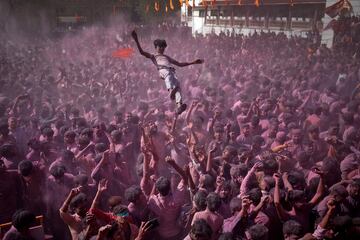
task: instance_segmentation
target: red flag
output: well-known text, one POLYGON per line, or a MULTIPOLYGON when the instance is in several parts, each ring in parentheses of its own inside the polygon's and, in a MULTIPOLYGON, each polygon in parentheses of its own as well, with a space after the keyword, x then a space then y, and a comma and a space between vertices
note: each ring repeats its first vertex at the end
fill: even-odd
POLYGON ((131 57, 134 52, 135 51, 131 48, 121 48, 123 49, 119 49, 113 52, 112 53, 112 57, 117 58, 127 58, 131 57))

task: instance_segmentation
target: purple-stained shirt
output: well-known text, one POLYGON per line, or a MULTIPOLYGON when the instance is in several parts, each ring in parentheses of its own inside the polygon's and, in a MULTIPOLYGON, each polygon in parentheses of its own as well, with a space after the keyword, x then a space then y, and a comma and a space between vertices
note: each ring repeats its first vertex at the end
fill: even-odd
POLYGON ((211 239, 213 240, 217 239, 218 235, 222 232, 222 228, 224 221, 224 219, 220 214, 211 212, 209 210, 205 210, 200 212, 195 213, 192 223, 193 225, 195 221, 201 219, 205 220, 209 225, 211 228, 213 232, 212 237, 211 239))
POLYGON ((156 215, 159 221, 159 225, 157 229, 158 234, 163 238, 169 238, 173 237, 177 235, 182 231, 182 227, 178 225, 178 220, 180 216, 181 212, 182 204, 183 206, 185 200, 186 190, 182 180, 175 191, 166 196, 162 196, 159 194, 151 195, 148 202, 148 206, 151 211, 156 215))

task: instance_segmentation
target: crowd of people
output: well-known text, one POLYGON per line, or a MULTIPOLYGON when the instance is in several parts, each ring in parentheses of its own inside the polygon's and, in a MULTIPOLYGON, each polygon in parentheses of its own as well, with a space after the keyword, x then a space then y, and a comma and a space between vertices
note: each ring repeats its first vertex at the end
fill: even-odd
POLYGON ((129 26, 93 27, 55 39, 40 37, 36 40, 14 39, 0 34, 0 223, 13 222, 10 230, 3 234, 3 240, 32 239, 31 227, 36 225, 35 216, 43 215, 43 229, 56 240, 105 239, 128 240, 207 240, 360 239, 360 102, 356 88, 360 78, 360 62, 354 51, 344 48, 331 48, 315 43, 312 38, 288 37, 282 34, 259 32, 250 36, 232 35, 191 35, 189 28, 168 24, 156 26, 129 26), (178 114, 154 65, 137 53, 125 58, 112 57, 112 52, 120 48, 137 48, 129 33, 135 27, 145 51, 154 52, 153 41, 158 38, 166 38, 168 55, 179 61, 205 59, 205 64, 176 69, 184 100, 188 106, 184 113, 178 114))

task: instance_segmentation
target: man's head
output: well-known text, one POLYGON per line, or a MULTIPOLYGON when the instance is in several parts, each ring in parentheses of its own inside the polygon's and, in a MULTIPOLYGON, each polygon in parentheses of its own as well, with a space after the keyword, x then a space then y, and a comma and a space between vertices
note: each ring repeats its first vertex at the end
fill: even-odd
POLYGON ((311 125, 310 127, 309 125, 308 131, 308 135, 310 140, 318 140, 319 138, 319 127, 315 125, 311 125))
POLYGON ((87 212, 87 198, 85 194, 84 193, 80 193, 74 197, 71 201, 70 203, 70 207, 75 211, 75 213, 82 217, 86 217, 85 216, 87 212))
POLYGON ((66 171, 66 170, 65 166, 61 165, 56 165, 52 166, 49 170, 50 174, 54 177, 57 182, 60 181, 63 177, 66 171))
POLYGON ((228 161, 229 161, 235 157, 237 156, 237 152, 236 148, 232 147, 234 146, 228 145, 224 148, 222 155, 223 160, 228 161))
POLYGON ((16 128, 18 124, 17 118, 15 117, 10 117, 8 120, 8 124, 10 129, 16 129, 16 128))
POLYGON ((66 131, 64 135, 64 140, 65 144, 71 144, 75 143, 76 133, 73 131, 66 131))
POLYGON ((140 188, 141 187, 135 186, 131 186, 125 190, 125 197, 127 201, 136 204, 144 204, 146 203, 146 199, 143 193, 140 188))
POLYGON ((302 228, 301 224, 293 220, 289 220, 283 224, 283 231, 284 239, 287 240, 296 240, 300 238, 301 238, 302 234, 302 228))
POLYGON ((246 238, 248 240, 268 240, 268 230, 266 226, 259 224, 257 224, 252 226, 245 232, 246 238))
POLYGON ((191 229, 189 233, 191 240, 206 240, 211 239, 212 234, 212 230, 211 228, 205 220, 201 219, 200 219, 198 220, 197 220, 192 224, 191 229))
POLYGON ((113 130, 111 133, 111 138, 114 143, 120 143, 122 138, 122 132, 118 130, 113 130))
POLYGON ((169 194, 171 185, 170 186, 170 182, 167 178, 163 177, 161 177, 156 181, 155 186, 157 190, 160 194, 160 195, 165 196, 167 196, 169 194))
POLYGON ((202 211, 206 209, 206 203, 207 193, 205 191, 201 191, 201 190, 197 192, 196 193, 194 196, 193 201, 195 206, 197 210, 202 211))
POLYGON ((234 183, 241 184, 241 183, 243 179, 247 174, 248 170, 247 166, 244 164, 240 163, 239 165, 233 166, 232 166, 230 170, 230 174, 231 178, 234 183))
POLYGON ((154 42, 154 46, 157 52, 161 54, 163 54, 167 45, 166 41, 162 39, 156 39, 154 42))
POLYGON ((221 199, 219 195, 213 192, 211 193, 207 196, 206 203, 207 201, 207 207, 211 212, 215 212, 216 211, 220 208, 221 204, 221 199))
POLYGON ((341 185, 336 185, 332 187, 331 186, 329 195, 333 198, 336 203, 340 203, 343 202, 348 195, 348 193, 345 187, 341 185))
POLYGON ((12 217, 12 223, 15 228, 20 232, 23 233, 25 232, 35 223, 36 219, 35 215, 29 211, 27 210, 19 210, 15 212, 12 217))
POLYGON ((292 129, 291 132, 291 138, 294 144, 300 144, 302 141, 302 133, 301 129, 295 128, 296 129, 292 129))
POLYGON ((18 165, 18 171, 22 177, 23 177, 27 180, 29 180, 31 177, 32 172, 33 174, 33 167, 34 169, 32 162, 28 160, 22 160, 18 165))

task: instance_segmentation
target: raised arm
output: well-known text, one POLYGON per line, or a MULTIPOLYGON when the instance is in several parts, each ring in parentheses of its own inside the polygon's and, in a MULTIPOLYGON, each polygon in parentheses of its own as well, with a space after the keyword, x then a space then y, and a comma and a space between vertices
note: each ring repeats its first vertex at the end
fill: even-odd
POLYGON ((170 63, 176 66, 183 67, 195 64, 200 64, 204 63, 204 60, 202 59, 198 59, 192 62, 179 62, 169 57, 168 58, 170 63))
POLYGON ((182 178, 184 182, 185 185, 187 185, 188 181, 187 183, 188 178, 186 174, 180 166, 169 156, 168 155, 165 159, 166 163, 167 163, 173 167, 175 171, 179 173, 179 174, 182 178))
POLYGON ((74 223, 74 219, 68 211, 71 200, 81 191, 77 188, 73 188, 70 192, 68 196, 59 210, 60 214, 60 216, 66 224, 70 225, 74 223))
POLYGON ((278 215, 281 220, 286 220, 286 216, 287 216, 286 212, 283 208, 280 201, 280 189, 279 184, 281 176, 277 173, 276 172, 273 176, 275 181, 274 196, 274 204, 278 215))
POLYGON ((93 200, 92 204, 90 208, 91 209, 97 208, 102 192, 104 192, 107 188, 108 181, 105 179, 103 179, 99 181, 97 192, 93 200))
POLYGON ((153 56, 153 55, 143 50, 139 42, 137 34, 135 30, 133 30, 131 34, 131 35, 133 38, 141 55, 142 55, 147 58, 152 58, 153 56))
POLYGON ((317 190, 314 196, 310 201, 309 204, 311 204, 311 206, 315 206, 321 199, 325 191, 324 180, 323 181, 324 175, 324 173, 318 169, 316 168, 312 170, 314 171, 313 172, 319 175, 320 179, 317 189, 317 190))

